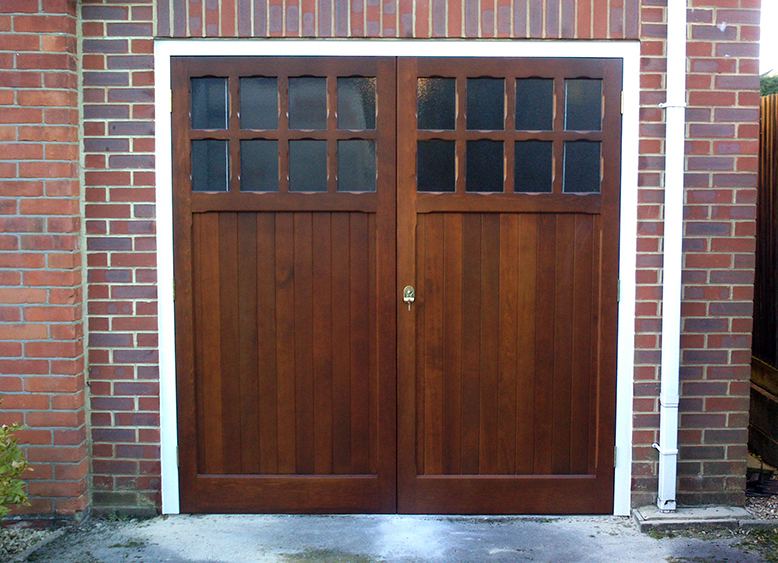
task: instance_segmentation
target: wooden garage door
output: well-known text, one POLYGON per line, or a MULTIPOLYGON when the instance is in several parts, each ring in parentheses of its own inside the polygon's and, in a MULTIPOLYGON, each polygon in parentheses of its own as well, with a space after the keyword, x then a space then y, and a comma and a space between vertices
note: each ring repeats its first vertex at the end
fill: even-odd
POLYGON ((612 511, 620 134, 620 63, 598 60, 280 58, 174 59, 174 194, 177 351, 181 500, 184 512, 380 512, 499 513, 608 512, 612 511), (403 287, 413 287, 415 301, 403 302, 403 287))
POLYGON ((417 112, 398 112, 398 284, 414 285, 416 301, 399 312, 399 465, 398 510, 413 513, 607 513, 612 512, 615 402, 621 70, 617 62, 597 60, 463 60, 419 58, 399 61, 398 107, 417 107, 417 112))
POLYGON ((184 512, 382 512, 395 510, 396 467, 395 222, 395 63, 393 59, 174 59, 175 249, 177 350, 181 507, 184 512))

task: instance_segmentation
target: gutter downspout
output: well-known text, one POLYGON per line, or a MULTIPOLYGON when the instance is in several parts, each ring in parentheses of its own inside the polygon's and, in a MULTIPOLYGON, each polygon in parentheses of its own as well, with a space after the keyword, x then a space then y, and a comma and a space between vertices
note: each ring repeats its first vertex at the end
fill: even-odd
POLYGON ((659 452, 658 492, 657 505, 661 512, 671 512, 676 510, 676 481, 677 475, 681 305, 682 294, 684 177, 685 158, 686 58, 687 26, 686 7, 687 0, 669 0, 668 7, 666 103, 659 105, 666 109, 664 212, 663 295, 660 401, 660 428, 659 443, 653 445, 659 452))

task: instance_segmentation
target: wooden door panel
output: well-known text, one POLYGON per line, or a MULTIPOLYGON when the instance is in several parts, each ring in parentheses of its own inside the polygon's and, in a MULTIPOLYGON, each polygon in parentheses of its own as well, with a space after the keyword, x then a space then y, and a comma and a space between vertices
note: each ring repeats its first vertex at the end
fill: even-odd
POLYGON ((376 300, 367 298, 367 289, 375 280, 375 216, 361 213, 226 213, 194 214, 193 228, 197 240, 193 272, 196 319, 204 336, 197 340, 195 349, 199 420, 197 434, 202 455, 197 468, 200 474, 261 474, 266 475, 349 474, 376 475, 376 450, 370 439, 376 437, 376 400, 377 376, 375 336, 376 300), (332 443, 341 445, 333 458, 332 443), (265 284, 257 283, 264 272, 265 284))
POLYGON ((288 59, 272 58, 178 59, 173 62, 175 178, 174 208, 181 501, 184 512, 384 512, 396 509, 396 430, 395 219, 395 63, 393 59, 288 59), (292 130, 287 116, 290 78, 320 76, 326 83, 326 129, 292 130), (340 76, 372 78, 375 85, 375 128, 340 130, 337 115, 340 76), (243 78, 276 76, 278 125, 275 129, 246 129, 240 114, 243 78), (228 101, 224 129, 194 129, 189 116, 191 80, 214 76, 223 80, 228 101), (304 193, 290 185, 289 145, 294 142, 312 140, 326 146, 326 183, 304 193), (376 183, 365 192, 341 190, 338 166, 350 165, 339 153, 341 141, 365 141, 375 148, 376 183), (244 169, 243 141, 268 140, 277 148, 279 177, 275 191, 249 191, 244 169), (201 179, 198 191, 192 191, 192 145, 209 139, 228 144, 227 181, 215 189, 201 179))
POLYGON ((597 280, 592 280, 596 218, 563 214, 538 218, 531 214, 421 214, 417 229, 418 293, 416 320, 421 343, 417 349, 417 413, 418 475, 532 475, 568 475, 589 473, 588 435, 595 413, 590 409, 592 345, 598 338, 599 327, 592 305, 597 280), (524 243, 519 233, 533 232, 534 248, 524 243), (518 281, 520 276, 534 292, 522 291, 518 281), (536 349, 543 360, 535 363, 536 349))
MULTIPOLYGON (((456 117, 450 130, 420 130, 413 111, 398 113, 398 285, 416 284, 416 301, 411 310, 401 309, 398 316, 399 418, 399 511, 407 512, 480 513, 525 513, 608 512, 612 510, 615 385, 620 128, 620 62, 604 60, 459 60, 423 58, 399 61, 398 102, 401 107, 416 107, 417 80, 436 76, 456 80, 456 117), (505 89, 505 121, 489 132, 466 128, 470 77, 500 78, 505 89), (548 131, 516 130, 521 103, 516 105, 519 80, 538 77, 553 82, 553 124, 548 131), (422 161, 416 146, 431 141, 444 141, 455 147, 453 183, 439 192, 417 192, 416 180, 422 161), (547 143, 551 153, 551 179, 542 193, 527 193, 514 175, 514 146, 527 141, 547 143), (469 143, 485 140, 503 148, 503 183, 501 191, 485 193, 467 175, 469 143), (570 86, 601 89, 602 118, 584 131, 566 129, 568 79, 592 81, 570 86), (566 153, 584 147, 600 150, 600 183, 576 184, 574 169, 565 164, 566 153)), ((419 96, 430 96, 424 82, 419 82, 419 96)))

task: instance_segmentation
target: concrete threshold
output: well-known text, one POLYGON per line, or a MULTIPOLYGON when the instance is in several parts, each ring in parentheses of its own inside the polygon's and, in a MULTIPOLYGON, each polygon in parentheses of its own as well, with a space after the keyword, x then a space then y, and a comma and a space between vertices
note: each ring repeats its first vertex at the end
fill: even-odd
POLYGON ((689 530, 745 529, 775 528, 775 521, 762 520, 755 518, 742 507, 716 506, 680 508, 673 512, 663 513, 654 505, 644 507, 633 509, 632 516, 639 530, 644 533, 651 532, 663 532, 689 530))

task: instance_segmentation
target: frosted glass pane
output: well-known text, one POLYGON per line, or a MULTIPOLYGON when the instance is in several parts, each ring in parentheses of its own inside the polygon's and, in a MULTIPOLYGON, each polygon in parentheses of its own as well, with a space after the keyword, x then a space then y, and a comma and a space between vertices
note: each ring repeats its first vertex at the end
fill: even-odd
POLYGON ((466 192, 504 192, 504 170, 503 141, 479 140, 477 141, 467 141, 466 150, 466 192))
POLYGON ((546 141, 522 141, 515 143, 514 192, 552 193, 552 163, 553 143, 546 141))
POLYGON ((338 78, 338 129, 358 130, 375 129, 376 111, 376 78, 349 77, 347 78, 338 78))
POLYGON ((456 80, 449 78, 419 78, 417 84, 417 108, 418 130, 451 130, 455 129, 456 105, 456 80))
POLYGON ((278 175, 279 171, 278 152, 278 140, 244 140, 240 142, 241 160, 241 172, 240 187, 241 191, 268 192, 276 192, 279 188, 278 175))
POLYGON ((468 78, 466 87, 467 95, 467 103, 466 126, 468 130, 500 130, 504 129, 505 88, 503 79, 487 78, 468 78))
POLYGON ((553 129, 553 79, 544 79, 528 78, 528 79, 516 79, 516 130, 546 131, 553 129))
POLYGON ((430 141, 418 141, 417 146, 417 190, 421 192, 453 192, 455 188, 455 141, 432 140, 430 141))
POLYGON ((564 170, 563 191, 567 193, 600 193, 601 173, 601 143, 590 141, 570 141, 564 143, 564 170))
POLYGON ((228 190, 229 168, 229 141, 223 140, 194 140, 191 144, 192 170, 192 191, 206 191, 216 192, 228 190))
POLYGON ((226 129, 228 125, 228 82, 226 78, 191 78, 191 122, 192 129, 226 129))
POLYGON ((598 79, 571 79, 565 81, 565 129, 572 131, 600 131, 602 127, 602 81, 598 79))
POLYGON ((289 125, 290 129, 320 130, 327 128, 327 102, 326 79, 322 77, 297 77, 289 79, 289 125))
POLYGON ((242 129, 259 129, 270 130, 278 128, 278 86, 276 78, 258 77, 240 78, 240 120, 242 129))
POLYGON ((338 142, 338 192, 376 192, 376 160, 375 141, 369 140, 343 140, 338 142))
POLYGON ((316 140, 296 140, 289 142, 290 191, 319 192, 327 192, 327 142, 316 140))

